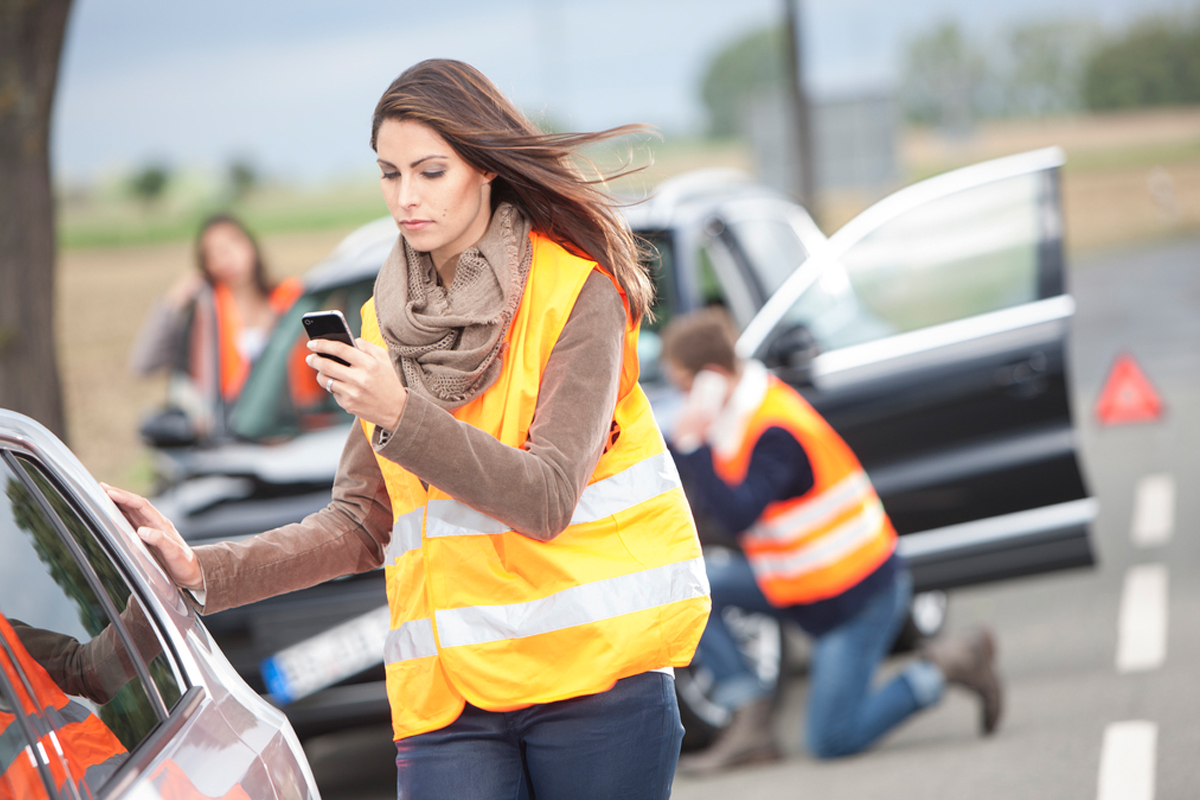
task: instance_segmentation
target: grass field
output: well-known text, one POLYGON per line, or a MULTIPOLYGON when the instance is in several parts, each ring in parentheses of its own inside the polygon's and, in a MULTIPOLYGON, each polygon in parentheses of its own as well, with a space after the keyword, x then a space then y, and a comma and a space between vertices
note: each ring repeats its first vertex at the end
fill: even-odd
MULTIPOLYGON (((135 436, 139 417, 162 401, 162 381, 131 378, 125 365, 129 348, 150 305, 178 276, 193 268, 190 237, 206 207, 181 201, 150 212, 118 197, 107 203, 66 198, 63 205, 59 282, 58 331, 72 447, 99 478, 143 491, 149 483, 149 459, 135 436)), ((1200 109, 985 124, 965 140, 947 141, 931 131, 908 131, 900 143, 900 161, 909 181, 988 158, 1056 144, 1067 151, 1064 186, 1068 249, 1074 254, 1140 240, 1200 231, 1200 109)), ((277 276, 304 272, 357 225, 386 213, 375 180, 367 178, 317 190, 293 191, 269 186, 238 209, 260 234, 268 264, 277 276)), ((652 146, 655 164, 619 186, 633 193, 671 175, 705 166, 750 167, 750 155, 736 144, 668 143, 652 146)), ((876 193, 835 193, 824 198, 819 220, 830 233, 880 195, 876 193)), ((600 163, 613 164, 611 154, 600 163)))

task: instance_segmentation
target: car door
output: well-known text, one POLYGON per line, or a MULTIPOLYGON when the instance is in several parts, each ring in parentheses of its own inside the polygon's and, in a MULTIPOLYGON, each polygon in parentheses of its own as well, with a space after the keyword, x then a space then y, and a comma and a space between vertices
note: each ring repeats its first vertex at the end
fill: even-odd
POLYGON ((739 344, 742 353, 761 358, 802 391, 852 447, 868 471, 898 532, 918 589, 942 588, 1093 563, 1087 528, 1097 512, 1079 470, 1066 376, 1066 341, 1075 303, 1065 289, 1059 173, 1064 158, 1058 149, 1047 149, 972 166, 919 183, 888 197, 845 226, 779 290, 747 328, 739 344), (797 355, 797 349, 814 338, 821 352, 814 359, 797 355))
POLYGON ((43 715, 26 726, 36 739, 49 736, 54 746, 38 749, 41 771, 62 798, 77 796, 61 789, 66 779, 79 789, 79 796, 198 797, 316 797, 316 790, 299 745, 279 711, 265 704, 240 680, 144 548, 128 546, 137 537, 101 489, 59 441, 31 420, 0 409, 0 610, 3 662, 11 685, 14 663, 23 673, 16 686, 1 685, 0 706, 12 707, 24 691, 43 715))

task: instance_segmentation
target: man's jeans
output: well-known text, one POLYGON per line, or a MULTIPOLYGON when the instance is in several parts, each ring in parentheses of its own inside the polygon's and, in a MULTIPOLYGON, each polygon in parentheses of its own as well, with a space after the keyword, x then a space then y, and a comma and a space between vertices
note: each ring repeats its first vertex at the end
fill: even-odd
MULTIPOLYGON (((906 618, 911 597, 911 576, 902 569, 895 580, 879 590, 855 616, 815 640, 809 672, 810 683, 806 719, 806 741, 815 757, 830 758, 859 752, 918 710, 939 702, 945 680, 938 669, 924 660, 911 663, 902 672, 878 689, 872 687, 873 674, 889 651, 906 618)), ((723 609, 730 606, 787 619, 786 610, 771 606, 757 585, 748 562, 741 553, 705 559, 712 592, 713 609, 696 654, 696 660, 715 675, 714 701, 733 710, 769 694, 746 664, 722 616, 723 609)))
POLYGON ((488 712, 467 704, 461 716, 447 727, 397 741, 398 800, 454 798, 464 800, 608 800, 612 798, 668 800, 683 735, 672 677, 655 671, 620 680, 608 692, 533 706, 510 712, 488 712))

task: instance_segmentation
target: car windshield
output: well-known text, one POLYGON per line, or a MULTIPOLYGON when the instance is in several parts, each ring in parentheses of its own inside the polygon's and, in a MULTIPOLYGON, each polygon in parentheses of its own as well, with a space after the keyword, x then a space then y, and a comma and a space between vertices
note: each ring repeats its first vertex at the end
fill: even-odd
POLYGON ((264 352, 256 362, 244 388, 231 412, 230 425, 232 432, 240 438, 258 441, 291 437, 303 432, 349 423, 352 419, 316 381, 316 373, 303 360, 310 352, 306 346, 307 338, 300 320, 302 315, 311 311, 337 309, 343 312, 356 337, 361 331, 361 306, 372 295, 374 279, 368 278, 357 282, 306 294, 280 319, 264 352))

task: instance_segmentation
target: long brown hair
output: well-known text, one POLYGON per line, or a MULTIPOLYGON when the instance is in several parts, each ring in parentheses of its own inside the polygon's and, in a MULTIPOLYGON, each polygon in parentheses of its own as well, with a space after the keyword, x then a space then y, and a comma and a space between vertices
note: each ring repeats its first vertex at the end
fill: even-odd
POLYGON ((598 132, 545 134, 529 121, 481 72, 460 61, 431 58, 406 69, 386 90, 374 111, 370 144, 376 150, 378 131, 384 120, 414 120, 430 127, 446 140, 459 156, 478 170, 497 173, 492 185, 492 205, 510 201, 526 215, 535 230, 609 269, 625 292, 635 322, 649 312, 653 301, 653 283, 638 258, 638 246, 614 200, 593 181, 583 178, 572 159, 575 149, 623 135, 649 131, 646 125, 627 125, 598 132))
POLYGON ((264 297, 269 296, 274 288, 274 284, 270 280, 256 239, 241 220, 229 213, 220 212, 211 215, 204 220, 199 229, 195 241, 195 253, 197 266, 206 281, 213 286, 215 282, 209 270, 203 243, 205 234, 211 229, 220 225, 227 225, 236 229, 246 238, 252 249, 254 256, 253 282, 264 297))

